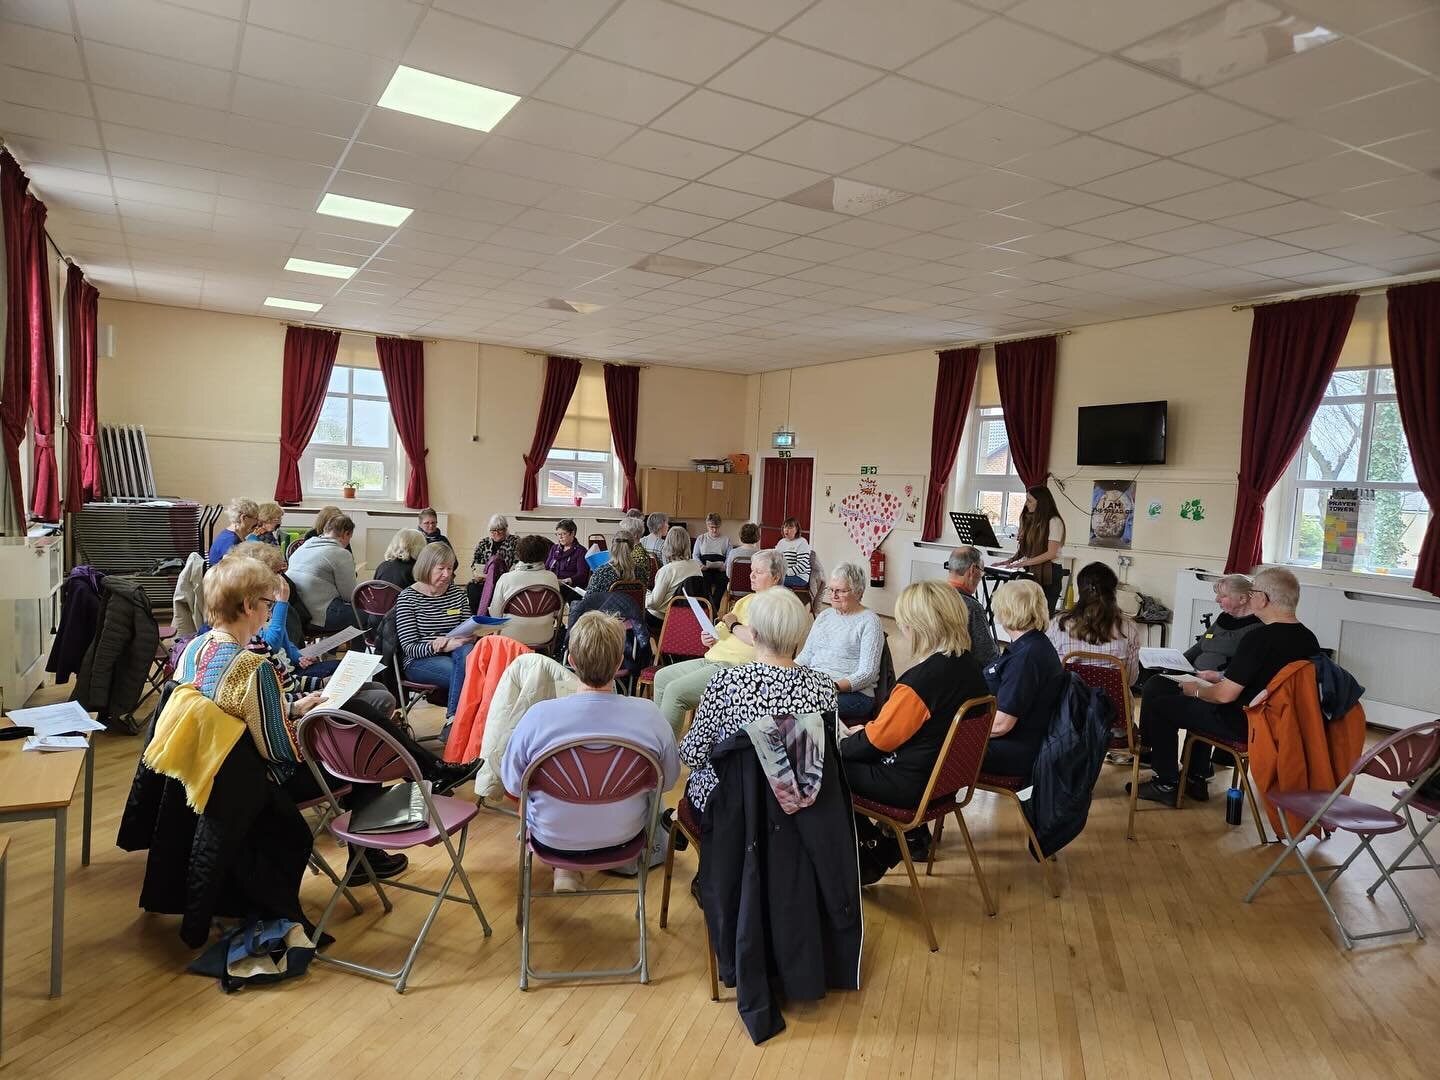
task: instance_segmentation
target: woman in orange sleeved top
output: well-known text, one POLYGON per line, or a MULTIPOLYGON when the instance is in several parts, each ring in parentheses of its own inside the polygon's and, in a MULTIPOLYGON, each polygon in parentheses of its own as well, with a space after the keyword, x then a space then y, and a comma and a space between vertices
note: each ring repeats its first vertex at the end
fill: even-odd
MULTIPOLYGON (((895 610, 896 623, 908 635, 914 657, 924 657, 901 676, 878 716, 842 739, 840 749, 845 772, 853 794, 896 807, 913 808, 922 796, 955 713, 966 700, 990 694, 980 666, 971 653, 967 613, 954 590, 939 580, 915 582, 900 593, 895 610)), ((857 814, 857 832, 860 843, 862 884, 874 883, 902 857, 891 833, 857 814)), ((928 858, 929 831, 921 826, 906 836, 913 858, 928 858)))

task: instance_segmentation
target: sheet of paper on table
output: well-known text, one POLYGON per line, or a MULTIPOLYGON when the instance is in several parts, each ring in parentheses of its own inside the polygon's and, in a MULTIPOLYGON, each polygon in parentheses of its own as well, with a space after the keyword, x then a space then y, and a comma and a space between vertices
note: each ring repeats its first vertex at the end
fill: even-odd
POLYGON ((322 707, 341 708, 371 676, 384 659, 379 655, 352 651, 346 653, 335 673, 328 680, 322 692, 322 707))
POLYGON ((23 751, 62 751, 85 750, 88 746, 88 739, 82 735, 35 735, 26 739, 23 745, 23 751))
POLYGON ((104 730, 104 725, 92 719, 78 702, 69 701, 42 706, 9 710, 8 716, 17 726, 33 728, 36 736, 46 736, 104 730))
POLYGON ((305 658, 318 658, 342 644, 354 639, 364 634, 364 630, 357 627, 348 627, 336 633, 320 640, 300 650, 300 657, 305 658))
POLYGON ((1187 672, 1195 671, 1193 666, 1180 650, 1171 648, 1162 648, 1142 647, 1139 651, 1139 661, 1142 666, 1153 669, 1187 672))

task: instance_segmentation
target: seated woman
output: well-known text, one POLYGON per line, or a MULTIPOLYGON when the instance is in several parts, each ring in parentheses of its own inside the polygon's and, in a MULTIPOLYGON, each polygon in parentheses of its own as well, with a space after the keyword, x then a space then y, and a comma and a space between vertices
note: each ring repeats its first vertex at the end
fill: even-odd
POLYGON ((237 544, 243 542, 257 522, 258 508, 254 501, 246 498, 234 498, 227 508, 227 528, 217 533, 207 554, 207 566, 217 566, 228 551, 237 544))
POLYGON ((664 540, 668 534, 669 522, 668 515, 659 512, 655 512, 648 515, 644 523, 645 528, 640 540, 640 546, 653 557, 662 562, 665 561, 664 550, 664 540))
POLYGON ((885 636, 879 616, 863 607, 861 602, 868 579, 864 571, 854 563, 841 563, 829 579, 830 607, 818 616, 796 663, 822 671, 835 682, 839 698, 839 715, 842 720, 868 719, 874 714, 874 690, 878 681, 885 636))
POLYGON ((812 569, 812 550, 807 540, 802 536, 798 519, 791 517, 782 522, 782 539, 777 542, 775 549, 781 554, 786 566, 786 575, 783 583, 786 587, 809 588, 812 569))
POLYGON ((718 513, 708 513, 706 517, 706 530, 695 539, 692 553, 694 558, 701 563, 707 586, 707 594, 713 611, 718 611, 728 585, 726 571, 727 557, 732 548, 731 539, 720 532, 722 520, 718 513))
POLYGON ((322 536, 331 520, 342 515, 340 508, 332 505, 328 505, 318 510, 311 528, 301 537, 302 541, 307 541, 317 536, 322 536))
POLYGON ((448 637, 449 633, 470 617, 466 591, 454 579, 454 555, 447 544, 427 544, 416 560, 413 583, 399 594, 394 609, 398 644, 404 658, 403 671, 405 679, 444 688, 448 691, 446 720, 454 716, 463 686, 467 660, 475 642, 473 638, 461 640, 448 637))
POLYGON ((725 571, 728 579, 731 575, 734 561, 738 558, 750 558, 759 548, 760 531, 758 525, 754 523, 747 523, 742 525, 739 534, 740 542, 738 546, 731 547, 725 558, 725 571))
POLYGON ((453 547, 448 538, 440 529, 438 523, 438 512, 432 507, 426 507, 420 511, 417 520, 417 527, 422 536, 425 543, 443 542, 453 547))
POLYGON ((628 532, 617 532, 607 548, 611 558, 592 572, 587 588, 587 592, 606 592, 617 581, 640 581, 632 555, 633 543, 628 532))
POLYGON ((471 579, 466 588, 469 598, 469 607, 471 611, 477 610, 482 593, 486 566, 494 556, 499 555, 507 569, 517 561, 516 547, 519 539, 508 531, 508 520, 504 515, 496 514, 491 516, 487 525, 488 535, 480 540, 474 549, 470 571, 471 579))
POLYGON ((1115 657, 1124 663, 1127 685, 1134 685, 1138 677, 1140 640, 1138 625, 1120 609, 1116 597, 1119 581, 1113 570, 1104 563, 1095 562, 1087 565, 1076 575, 1077 598, 1074 607, 1056 615, 1050 624, 1047 636, 1062 660, 1067 653, 1081 651, 1099 653, 1115 657))
POLYGON ((289 580, 283 575, 288 565, 280 548, 258 541, 247 541, 231 549, 225 559, 240 557, 251 558, 261 563, 277 577, 275 601, 268 620, 257 635, 275 653, 285 656, 289 665, 317 681, 308 689, 319 689, 323 678, 333 673, 338 666, 337 661, 321 661, 311 657, 301 657, 299 648, 289 633, 289 617, 292 595, 289 580))
MULTIPOLYGON (((652 753, 659 761, 663 775, 657 798, 674 784, 680 775, 675 737, 652 701, 615 695, 613 677, 623 657, 625 631, 621 621, 599 612, 585 613, 569 632, 569 658, 581 685, 573 695, 535 703, 525 713, 509 737, 500 772, 507 793, 518 794, 527 770, 555 747, 579 740, 626 740, 652 753)), ((626 844, 646 829, 653 806, 652 796, 642 794, 614 803, 577 805, 556 800, 542 793, 532 792, 527 796, 526 821, 533 838, 544 846, 561 851, 586 851, 626 844)), ((556 869, 555 891, 575 891, 583 887, 583 874, 556 869)))
MULTIPOLYGON (((204 575, 205 608, 213 627, 192 640, 181 654, 175 677, 178 683, 189 684, 224 710, 244 722, 272 777, 296 803, 319 797, 322 792, 302 760, 296 738, 297 721, 321 703, 321 695, 313 692, 287 702, 276 667, 245 647, 269 620, 279 585, 275 574, 259 561, 244 557, 224 560, 204 575)), ((368 861, 378 877, 387 878, 401 873, 408 863, 406 856, 372 852, 368 861)), ((362 805, 379 794, 379 785, 353 785, 352 805, 362 805)))
MULTIPOLYGON (((1223 672, 1235 655, 1241 639, 1263 623, 1250 609, 1252 581, 1242 574, 1230 574, 1219 579, 1214 586, 1214 593, 1221 612, 1211 623, 1209 627, 1184 654, 1197 672, 1223 672)), ((1172 687, 1179 686, 1169 680, 1160 680, 1169 683, 1172 687)))
POLYGON ((982 768, 985 773, 1029 779, 1038 752, 1047 735, 1066 683, 1059 656, 1045 633, 1049 620, 1047 599, 1041 587, 1033 581, 1024 579, 1005 583, 996 592, 991 605, 995 618, 1011 638, 1007 650, 983 671, 990 691, 997 699, 997 712, 982 768))
MULTIPOLYGON (((559 581, 556 575, 545 567, 545 560, 551 545, 544 537, 529 534, 517 543, 517 562, 497 581, 487 613, 492 616, 505 615, 505 604, 524 589, 539 587, 553 591, 558 599, 562 595, 559 581)), ((509 621, 502 626, 500 632, 531 647, 548 646, 554 639, 557 622, 555 615, 525 616, 510 614, 509 621)))
POLYGON ((710 680, 699 703, 692 726, 680 744, 679 759, 691 768, 685 795, 699 815, 704 815, 708 799, 719 781, 710 761, 712 750, 749 723, 766 716, 834 712, 837 708, 836 684, 826 674, 798 664, 796 654, 811 627, 811 616, 799 599, 785 588, 771 588, 755 596, 748 607, 749 627, 754 639, 754 661, 718 671, 710 680))
POLYGON ((617 528, 615 536, 618 540, 622 535, 627 538, 631 546, 631 553, 630 557, 636 578, 641 581, 648 591, 654 581, 657 560, 652 559, 651 554, 641 545, 641 540, 645 533, 645 524, 642 518, 626 517, 617 528))
POLYGON ((283 516, 283 508, 273 501, 259 504, 256 514, 256 522, 251 532, 245 537, 245 541, 261 541, 276 546, 281 546, 280 527, 283 516))
POLYGON ((562 586, 567 587, 562 590, 568 598, 574 599, 587 587, 591 572, 586 559, 587 550, 577 542, 577 524, 571 519, 562 519, 556 526, 555 532, 556 542, 551 545, 544 561, 545 568, 553 572, 562 586))
POLYGON ((415 581, 414 572, 415 561, 427 545, 424 533, 414 529, 402 529, 396 533, 385 550, 383 558, 373 574, 375 578, 395 585, 403 590, 415 581))
MULTIPOLYGON (((918 805, 957 711, 965 701, 990 694, 980 667, 970 650, 968 611, 954 589, 941 579, 914 583, 902 591, 895 605, 895 622, 908 638, 916 663, 903 674, 877 717, 843 739, 839 745, 844 768, 853 794, 901 808, 918 805)), ((901 860, 892 833, 857 815, 857 831, 861 838, 863 883, 873 882, 901 860), (878 858, 866 858, 867 845, 875 851, 878 858)), ((928 856, 929 830, 920 826, 910 838, 913 855, 928 856)))
MULTIPOLYGON (((680 526, 671 526, 664 541, 664 562, 655 575, 654 584, 646 595, 646 606, 651 618, 662 622, 671 601, 684 582, 703 573, 702 564, 691 555, 691 542, 687 530, 680 526)), ((697 600, 704 597, 697 593, 697 600)))

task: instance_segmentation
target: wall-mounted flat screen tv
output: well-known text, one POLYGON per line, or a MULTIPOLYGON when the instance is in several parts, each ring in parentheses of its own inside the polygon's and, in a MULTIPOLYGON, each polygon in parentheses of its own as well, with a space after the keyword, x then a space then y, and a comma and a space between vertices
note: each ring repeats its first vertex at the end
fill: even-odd
POLYGON ((1167 401, 1151 401, 1133 403, 1087 406, 1078 408, 1077 464, 1083 466, 1128 465, 1158 465, 1166 463, 1167 401))

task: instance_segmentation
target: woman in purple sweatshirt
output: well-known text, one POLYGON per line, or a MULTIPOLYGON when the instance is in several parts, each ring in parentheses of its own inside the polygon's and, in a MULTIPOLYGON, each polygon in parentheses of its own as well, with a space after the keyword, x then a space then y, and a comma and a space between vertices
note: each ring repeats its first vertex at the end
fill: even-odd
POLYGON ((577 524, 572 519, 563 519, 557 523, 555 532, 556 540, 545 560, 545 568, 552 571, 564 586, 570 586, 577 590, 586 588, 590 575, 590 568, 586 560, 587 549, 577 543, 577 524))

